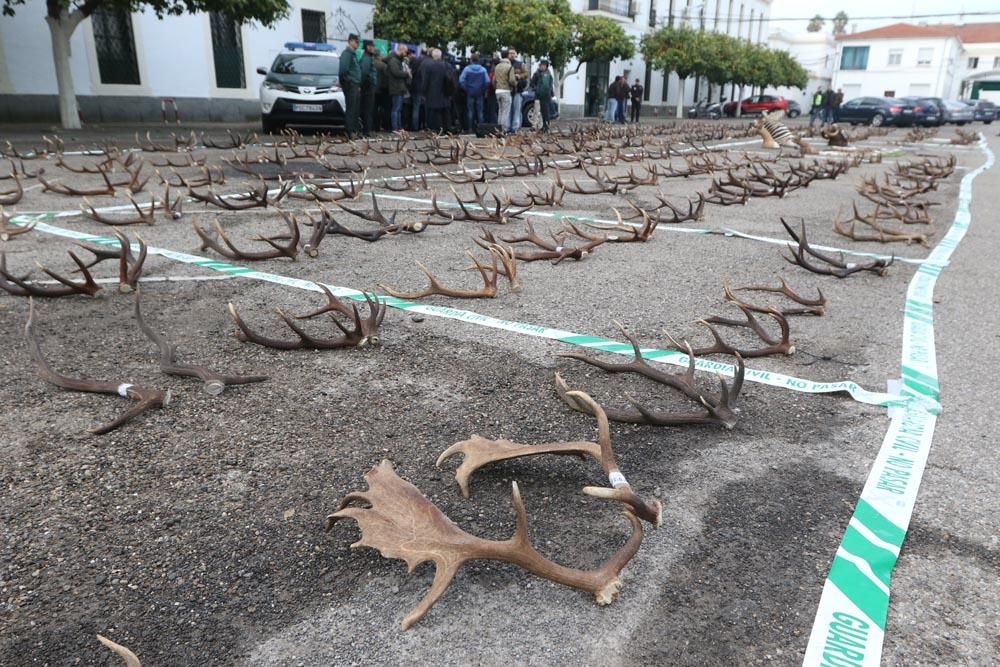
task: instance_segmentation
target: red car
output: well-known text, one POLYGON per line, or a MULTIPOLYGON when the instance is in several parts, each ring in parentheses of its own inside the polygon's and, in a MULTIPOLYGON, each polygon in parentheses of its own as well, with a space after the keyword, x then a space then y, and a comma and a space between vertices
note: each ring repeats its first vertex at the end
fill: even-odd
MULTIPOLYGON (((789 104, 787 99, 781 96, 767 95, 759 95, 744 99, 741 104, 741 115, 760 114, 780 109, 787 112, 789 104)), ((723 112, 727 115, 732 117, 736 115, 736 101, 727 102, 723 107, 723 112)))

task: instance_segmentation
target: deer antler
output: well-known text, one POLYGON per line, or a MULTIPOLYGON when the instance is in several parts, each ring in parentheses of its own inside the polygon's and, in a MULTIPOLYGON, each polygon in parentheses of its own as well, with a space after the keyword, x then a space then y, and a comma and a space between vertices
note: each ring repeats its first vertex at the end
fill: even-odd
POLYGON ((900 242, 910 243, 915 242, 925 246, 929 245, 927 234, 913 233, 888 229, 878 223, 882 209, 880 204, 876 204, 875 210, 868 216, 861 215, 858 211, 856 202, 852 202, 853 217, 844 221, 840 220, 839 211, 832 224, 835 232, 843 236, 859 241, 877 241, 883 243, 900 242), (856 225, 859 221, 874 230, 871 234, 857 232, 856 225))
MULTIPOLYGON (((11 176, 14 182, 14 189, 2 192, 0 192, 0 206, 13 206, 20 202, 24 194, 23 186, 19 177, 16 171, 12 171, 11 176)), ((39 172, 43 171, 41 168, 39 172)))
POLYGON ((893 256, 889 260, 875 259, 865 264, 849 263, 845 262, 841 253, 839 258, 819 251, 809 245, 806 237, 805 224, 803 219, 800 233, 796 234, 785 220, 781 218, 782 225, 798 245, 793 247, 790 243, 788 247, 792 252, 792 259, 782 254, 784 259, 790 263, 799 265, 814 273, 844 278, 854 273, 865 271, 871 272, 884 277, 888 272, 888 267, 895 261, 893 256), (817 266, 806 258, 807 253, 826 264, 826 266, 817 266))
POLYGON ((157 207, 157 203, 155 199, 151 200, 148 211, 144 211, 136 202, 132 196, 128 193, 127 197, 138 216, 137 218, 128 218, 124 219, 107 217, 98 212, 90 201, 85 196, 80 207, 83 215, 98 222, 113 226, 126 226, 140 224, 146 224, 150 225, 154 224, 155 218, 155 211, 157 207))
MULTIPOLYGON (((777 309, 785 316, 811 314, 809 315, 823 316, 827 300, 820 289, 816 288, 818 296, 816 299, 808 299, 799 295, 791 289, 783 278, 779 277, 781 285, 777 287, 763 286, 748 286, 738 288, 734 291, 760 291, 781 294, 787 298, 805 307, 802 308, 789 308, 777 309)), ((756 312, 768 312, 768 308, 753 305, 742 301, 735 296, 728 283, 728 279, 724 276, 723 281, 725 300, 734 303, 741 304, 747 308, 756 312)))
POLYGON ((627 505, 631 513, 657 527, 662 524, 662 507, 660 501, 647 502, 635 494, 618 467, 611 445, 609 424, 605 411, 585 392, 570 392, 570 397, 585 403, 596 415, 598 423, 598 442, 579 441, 524 445, 507 440, 488 440, 474 434, 467 440, 453 444, 438 457, 436 464, 439 469, 444 461, 457 454, 463 454, 463 461, 456 471, 455 477, 464 497, 469 498, 469 480, 476 470, 495 462, 545 454, 590 456, 601 464, 612 485, 612 489, 600 487, 585 487, 584 492, 593 496, 617 500, 627 505))
POLYGON ((166 374, 189 377, 199 377, 204 383, 204 391, 210 395, 215 396, 221 394, 226 386, 239 385, 261 382, 268 380, 268 376, 233 376, 217 373, 204 366, 178 362, 176 358, 177 346, 170 343, 147 324, 143 319, 140 307, 140 293, 138 288, 135 293, 134 315, 141 330, 159 349, 160 357, 159 361, 161 370, 166 374))
MULTIPOLYGON (((546 240, 538 236, 530 222, 525 225, 527 229, 526 234, 498 239, 504 243, 511 244, 522 242, 529 242, 542 250, 535 251, 524 251, 514 248, 513 252, 516 259, 526 262, 544 260, 552 260, 552 264, 556 265, 565 259, 581 260, 595 248, 606 242, 608 238, 602 237, 590 241, 580 246, 564 246, 559 242, 546 240)), ((491 234, 486 234, 484 229, 484 237, 474 241, 483 248, 488 248, 489 244, 496 243, 497 239, 491 234)))
POLYGON ((138 401, 136 405, 113 421, 103 426, 92 428, 90 432, 98 435, 107 433, 119 427, 150 408, 167 406, 170 400, 170 392, 142 387, 128 383, 111 382, 70 378, 57 373, 44 358, 33 325, 33 299, 29 303, 29 316, 24 329, 25 338, 31 355, 35 361, 43 379, 61 388, 82 392, 115 394, 138 401))
POLYGON ((444 287, 435 276, 420 262, 416 262, 418 266, 430 281, 430 286, 420 292, 400 292, 382 284, 378 284, 385 292, 397 298, 408 299, 417 299, 432 295, 442 295, 457 298, 494 298, 497 293, 497 286, 498 272, 496 266, 496 258, 494 254, 494 270, 488 274, 487 267, 481 264, 470 251, 469 255, 481 276, 484 283, 482 287, 474 290, 467 290, 444 287))
MULTIPOLYGON (((736 355, 737 368, 731 388, 720 375, 719 380, 721 388, 718 399, 706 398, 694 381, 695 356, 686 341, 682 347, 687 353, 689 365, 685 373, 681 375, 670 374, 650 366, 643 358, 638 344, 634 338, 628 334, 620 323, 616 324, 633 347, 634 357, 631 362, 615 364, 594 359, 578 353, 566 353, 561 356, 582 361, 611 373, 634 372, 677 390, 690 400, 700 404, 705 408, 706 413, 664 413, 646 409, 629 397, 634 410, 606 409, 607 415, 612 421, 658 425, 677 425, 690 423, 722 425, 729 430, 737 422, 736 403, 744 380, 744 365, 741 355, 736 355)), ((557 392, 566 404, 575 410, 589 414, 594 414, 587 404, 571 396, 569 387, 557 372, 555 381, 557 392)), ((672 343, 680 349, 681 345, 668 336, 672 343)))
POLYGON ((97 633, 96 637, 102 644, 121 657, 125 664, 125 667, 142 667, 138 657, 132 651, 125 647, 97 633))
POLYGON ((277 209, 288 227, 290 234, 271 237, 256 237, 252 240, 263 242, 271 246, 272 250, 253 252, 242 251, 235 246, 226 234, 218 220, 214 220, 215 231, 222 243, 200 227, 196 221, 192 220, 192 227, 201 240, 200 250, 210 249, 227 258, 251 261, 257 261, 285 257, 294 261, 297 257, 300 238, 300 231, 297 221, 293 215, 277 209), (278 241, 285 241, 284 246, 278 241))
POLYGON ((15 224, 11 223, 12 217, 5 212, 2 206, 0 206, 0 240, 5 242, 10 240, 17 236, 30 232, 35 228, 37 221, 33 220, 26 224, 15 224))
POLYGON ((512 563, 546 579, 592 593, 597 603, 603 605, 613 602, 621 586, 618 574, 637 552, 643 536, 641 523, 633 514, 625 512, 633 531, 625 545, 596 570, 581 570, 564 567, 544 558, 529 542, 525 509, 515 481, 512 492, 517 521, 515 534, 506 541, 485 540, 464 532, 413 486, 397 476, 387 459, 364 475, 369 490, 347 494, 335 512, 328 517, 327 531, 340 519, 355 519, 362 532, 362 538, 350 546, 357 548, 365 546, 377 549, 384 557, 404 560, 411 571, 422 562, 431 561, 435 564, 435 576, 430 591, 402 621, 402 629, 407 629, 417 622, 443 594, 461 565, 472 560, 491 560, 512 563), (353 506, 353 503, 366 503, 366 507, 353 506))
POLYGON ((345 314, 343 309, 334 303, 335 298, 329 290, 323 289, 330 300, 327 307, 300 318, 305 319, 324 313, 329 313, 331 322, 342 332, 343 336, 331 339, 318 338, 308 334, 280 309, 276 309, 279 316, 300 340, 292 341, 269 338, 255 333, 245 324, 232 303, 228 305, 230 314, 239 329, 237 336, 241 341, 254 343, 267 347, 286 350, 299 349, 338 349, 348 347, 363 347, 380 343, 378 331, 386 312, 386 305, 375 296, 365 293, 364 297, 369 309, 368 319, 362 320, 356 303, 351 303, 350 314, 354 326, 351 330, 339 322, 333 313, 338 312, 345 314))
POLYGON ((76 294, 83 294, 92 296, 102 289, 95 281, 80 258, 72 250, 68 253, 83 275, 84 280, 83 284, 74 282, 44 267, 39 266, 45 273, 62 285, 62 287, 44 287, 28 282, 27 277, 18 277, 6 271, 6 257, 4 252, 0 250, 0 288, 15 296, 61 297, 76 294))
POLYGON ((719 353, 734 355, 738 353, 742 358, 753 358, 781 354, 790 355, 794 353, 795 349, 789 338, 790 331, 787 319, 777 310, 770 308, 760 311, 775 319, 780 328, 781 338, 777 340, 770 336, 757 320, 750 308, 739 302, 729 302, 737 306, 745 316, 744 321, 714 316, 698 321, 708 328, 715 339, 715 343, 711 347, 693 349, 693 353, 697 356, 719 353), (743 350, 726 343, 712 324, 750 328, 767 345, 763 348, 752 350, 743 350))
POLYGON ((647 242, 650 238, 661 220, 658 214, 655 219, 644 210, 637 208, 643 220, 642 227, 624 223, 621 214, 617 209, 613 209, 618 220, 617 224, 593 223, 585 223, 590 227, 606 231, 620 232, 623 236, 615 235, 607 235, 606 240, 612 242, 647 242))

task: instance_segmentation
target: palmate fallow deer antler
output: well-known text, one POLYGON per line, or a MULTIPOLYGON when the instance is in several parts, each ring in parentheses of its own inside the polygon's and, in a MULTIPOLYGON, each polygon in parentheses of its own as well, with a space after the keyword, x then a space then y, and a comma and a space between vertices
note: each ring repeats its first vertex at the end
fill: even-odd
POLYGON ((568 396, 587 405, 596 417, 598 424, 598 442, 580 441, 525 445, 506 440, 489 440, 474 434, 467 440, 453 444, 438 457, 436 464, 439 468, 444 461, 460 452, 464 458, 454 475, 464 497, 469 498, 469 480, 476 470, 495 462, 545 454, 590 456, 601 464, 613 488, 601 487, 584 487, 583 492, 592 496, 616 500, 626 505, 631 513, 657 527, 662 524, 662 507, 660 501, 647 502, 635 494, 618 467, 611 445, 609 421, 600 405, 584 392, 571 391, 568 396))
POLYGON ((513 537, 503 541, 486 540, 465 532, 449 519, 414 486, 397 475, 388 459, 365 474, 368 490, 349 493, 341 502, 337 511, 328 517, 327 531, 341 519, 354 519, 361 530, 361 537, 351 548, 369 547, 377 549, 384 557, 405 560, 410 572, 423 562, 432 561, 435 566, 435 576, 430 590, 401 623, 403 630, 408 629, 427 613, 446 590, 457 572, 465 563, 476 560, 490 560, 511 563, 548 580, 592 593, 598 605, 606 605, 614 601, 621 587, 618 575, 639 549, 643 535, 642 525, 635 515, 625 512, 632 531, 626 543, 599 567, 593 570, 583 570, 566 567, 544 558, 530 543, 525 510, 516 481, 512 485, 512 500, 516 515, 516 528, 513 537))

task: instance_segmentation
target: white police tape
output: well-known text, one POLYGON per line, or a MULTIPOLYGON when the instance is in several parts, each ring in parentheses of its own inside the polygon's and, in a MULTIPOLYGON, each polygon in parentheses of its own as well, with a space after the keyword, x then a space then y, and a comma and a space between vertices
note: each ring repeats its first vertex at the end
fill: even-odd
MULTIPOLYGON (((890 579, 906 534, 931 445, 937 417, 918 401, 911 401, 893 417, 826 579, 803 663, 807 667, 830 666, 875 667, 880 664, 889 604, 890 579)), ((908 286, 904 315, 902 358, 902 392, 904 396, 921 397, 940 405, 933 328, 933 289, 938 275, 965 234, 971 221, 972 180, 994 164, 994 155, 982 138, 979 145, 986 157, 985 162, 962 178, 957 212, 952 226, 928 257, 934 261, 920 267, 908 286)))

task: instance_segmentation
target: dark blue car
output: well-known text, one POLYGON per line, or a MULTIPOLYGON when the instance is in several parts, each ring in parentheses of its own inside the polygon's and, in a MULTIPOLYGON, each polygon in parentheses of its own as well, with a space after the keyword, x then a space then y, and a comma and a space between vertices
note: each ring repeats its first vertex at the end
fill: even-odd
POLYGON ((876 127, 887 124, 900 125, 912 125, 915 121, 915 105, 902 99, 881 97, 860 97, 848 101, 840 107, 840 120, 855 125, 862 123, 869 124, 876 127))

